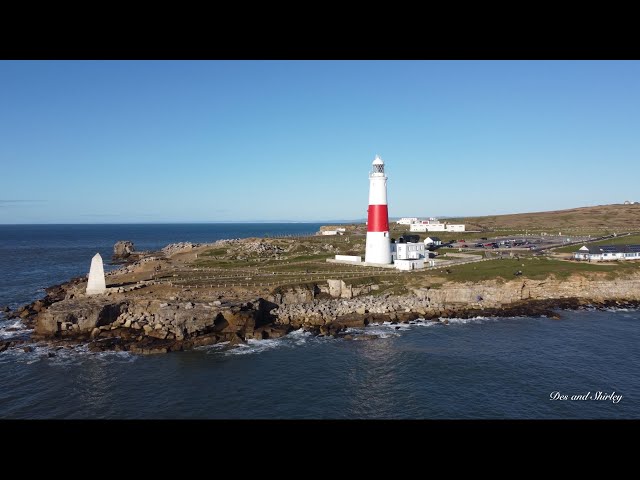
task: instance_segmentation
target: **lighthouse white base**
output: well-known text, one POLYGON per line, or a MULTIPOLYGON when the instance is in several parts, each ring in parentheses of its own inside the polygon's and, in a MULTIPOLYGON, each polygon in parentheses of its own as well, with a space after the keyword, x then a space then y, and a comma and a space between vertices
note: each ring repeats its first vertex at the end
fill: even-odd
POLYGON ((365 256, 365 262, 375 264, 392 264, 391 253, 391 246, 389 234, 388 232, 367 232, 365 256))

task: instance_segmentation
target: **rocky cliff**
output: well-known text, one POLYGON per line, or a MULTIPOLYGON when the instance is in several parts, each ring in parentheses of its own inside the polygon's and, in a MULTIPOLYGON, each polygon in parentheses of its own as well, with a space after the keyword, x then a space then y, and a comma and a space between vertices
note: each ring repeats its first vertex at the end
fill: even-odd
POLYGON ((172 297, 168 300, 162 300, 151 295, 131 294, 116 291, 102 296, 87 297, 79 293, 82 286, 78 278, 66 285, 49 288, 48 296, 15 313, 35 326, 35 338, 43 340, 65 342, 89 342, 90 350, 126 350, 138 353, 154 353, 188 349, 198 346, 227 341, 233 344, 245 342, 249 339, 279 338, 294 329, 302 328, 320 335, 342 335, 348 327, 363 327, 376 321, 409 322, 419 317, 443 321, 451 317, 543 315, 557 317, 556 308, 578 308, 583 305, 606 306, 640 306, 640 275, 612 280, 577 277, 567 280, 534 281, 530 280, 494 281, 461 284, 447 283, 437 288, 418 288, 408 295, 377 294, 377 285, 348 285, 341 280, 281 290, 266 299, 260 298, 244 302, 181 300, 172 297))
POLYGON ((193 347, 227 341, 235 344, 254 338, 259 339, 274 338, 287 334, 291 327, 276 324, 270 312, 274 305, 262 299, 235 305, 224 305, 220 302, 203 303, 185 302, 164 302, 153 300, 115 300, 107 296, 99 298, 93 297, 67 298, 52 305, 38 315, 35 328, 35 338, 71 339, 92 341, 90 348, 100 350, 108 349, 127 350, 139 353, 154 353, 188 349, 193 347))
MULTIPOLYGON (((394 321, 408 321, 418 317, 429 318, 445 318, 449 317, 538 315, 555 316, 553 308, 576 308, 583 305, 610 306, 622 302, 634 305, 640 303, 640 276, 610 280, 588 280, 582 277, 577 277, 567 280, 548 280, 544 281, 522 280, 503 282, 493 281, 474 283, 448 283, 438 288, 426 288, 414 289, 411 295, 396 296, 388 295, 368 295, 352 298, 353 290, 331 281, 326 289, 333 298, 326 300, 317 299, 314 294, 325 289, 306 290, 306 294, 300 288, 285 294, 274 295, 271 300, 280 306, 273 312, 278 318, 278 322, 298 328, 310 328, 325 327, 335 323, 339 325, 348 317, 351 326, 358 317, 362 325, 382 319, 394 321)), ((357 287, 374 292, 376 285, 357 287)))

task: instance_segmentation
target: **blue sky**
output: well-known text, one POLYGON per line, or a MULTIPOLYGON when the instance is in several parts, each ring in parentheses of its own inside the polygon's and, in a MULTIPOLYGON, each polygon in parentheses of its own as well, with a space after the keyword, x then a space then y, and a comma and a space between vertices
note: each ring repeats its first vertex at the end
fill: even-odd
POLYGON ((640 200, 639 176, 640 140, 640 61, 281 61, 1 61, 0 70, 0 223, 92 223, 227 221, 316 221, 364 218, 367 206, 368 172, 375 153, 385 160, 389 177, 389 210, 391 216, 476 215, 548 210, 640 200))

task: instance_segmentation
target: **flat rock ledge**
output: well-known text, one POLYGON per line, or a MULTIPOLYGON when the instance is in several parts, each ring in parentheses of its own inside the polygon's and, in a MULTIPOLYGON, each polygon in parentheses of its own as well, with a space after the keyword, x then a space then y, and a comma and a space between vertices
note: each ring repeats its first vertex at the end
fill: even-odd
MULTIPOLYGON (((449 318, 543 316, 553 319, 560 319, 560 310, 567 309, 596 308, 639 308, 639 300, 591 300, 579 298, 545 299, 529 299, 498 307, 484 307, 480 305, 433 306, 425 299, 419 299, 414 296, 368 296, 351 299, 316 299, 309 302, 280 304, 261 298, 248 302, 232 304, 218 301, 205 303, 187 302, 165 302, 157 300, 115 300, 109 297, 87 297, 55 299, 61 295, 61 291, 52 289, 58 294, 25 307, 13 314, 34 326, 33 339, 55 345, 88 344, 89 351, 127 351, 137 354, 151 354, 185 350, 227 341, 230 346, 246 343, 250 339, 270 339, 282 337, 290 332, 301 328, 313 334, 363 340, 368 338, 366 334, 360 338, 346 331, 351 328, 364 328, 373 323, 408 323, 420 318, 447 324, 449 318)), ((18 339, 0 343, 0 349, 17 348, 23 341, 18 339)))

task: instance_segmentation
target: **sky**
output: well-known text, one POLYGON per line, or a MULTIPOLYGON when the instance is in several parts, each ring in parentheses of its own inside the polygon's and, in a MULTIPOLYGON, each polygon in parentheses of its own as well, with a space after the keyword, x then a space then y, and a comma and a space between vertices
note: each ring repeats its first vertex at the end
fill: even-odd
POLYGON ((390 217, 467 216, 540 211, 640 200, 640 61, 0 61, 0 223, 124 223, 353 220, 366 218, 369 169, 376 153, 386 162, 390 217))

